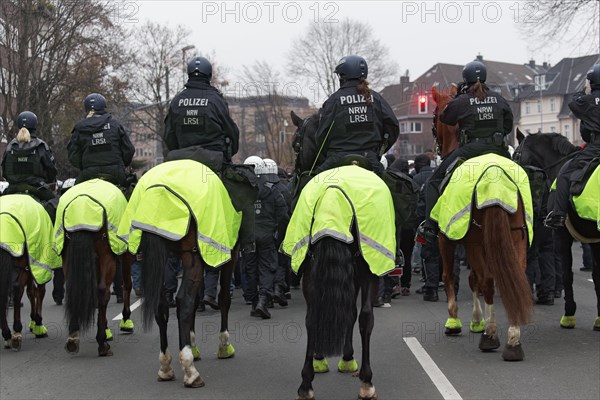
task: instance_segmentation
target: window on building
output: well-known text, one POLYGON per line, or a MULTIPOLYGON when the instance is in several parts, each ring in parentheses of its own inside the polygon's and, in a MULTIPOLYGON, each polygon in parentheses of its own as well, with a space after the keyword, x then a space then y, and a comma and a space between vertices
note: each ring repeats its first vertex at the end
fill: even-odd
POLYGON ((542 104, 541 100, 538 100, 537 103, 537 111, 538 113, 542 113, 542 104))
POLYGON ((266 139, 264 133, 256 133, 256 143, 265 143, 266 139))
POLYGON ((565 137, 569 140, 571 140, 570 133, 570 126, 567 124, 564 125, 563 133, 565 137))
POLYGON ((407 133, 406 130, 406 122, 400 122, 399 126, 400 130, 401 135, 402 134, 407 133))
POLYGON ((550 110, 551 112, 555 112, 556 110, 556 103, 555 98, 551 98, 550 101, 550 110))
POLYGON ((410 133, 418 133, 422 132, 422 124, 419 122, 411 122, 410 125, 410 133))
POLYGON ((529 102, 525 102, 525 114, 527 115, 531 113, 530 104, 529 102))
POLYGON ((255 123, 255 131, 257 134, 257 143, 258 141, 258 134, 262 134, 264 138, 264 136, 267 130, 268 124, 267 117, 267 113, 264 111, 256 111, 254 115, 255 123))

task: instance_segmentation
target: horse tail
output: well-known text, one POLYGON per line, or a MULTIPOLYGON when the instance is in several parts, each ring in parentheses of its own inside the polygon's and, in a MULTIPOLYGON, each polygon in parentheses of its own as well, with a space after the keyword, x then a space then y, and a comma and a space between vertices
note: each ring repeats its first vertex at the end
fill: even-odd
POLYGON ((4 311, 7 309, 8 301, 9 297, 11 293, 11 275, 13 268, 13 260, 11 256, 6 250, 0 249, 0 311, 4 311))
POLYGON ((354 280, 355 268, 352 253, 348 245, 332 238, 324 237, 315 244, 313 252, 314 256, 309 274, 310 286, 308 299, 307 328, 313 340, 315 354, 327 356, 342 354, 346 332, 353 327, 355 320, 355 314, 351 309, 356 307, 355 287, 354 280))
POLYGON ((144 329, 151 328, 153 319, 158 312, 158 306, 163 286, 165 266, 167 262, 169 254, 167 244, 165 239, 155 234, 147 232, 143 232, 141 237, 140 248, 143 257, 141 273, 141 282, 144 299, 142 306, 142 317, 144 329))
POLYGON ((68 264, 66 271, 66 306, 65 311, 68 325, 71 326, 75 325, 84 330, 92 326, 98 302, 98 289, 96 267, 96 253, 94 243, 94 232, 84 231, 69 232, 69 241, 66 250, 66 257, 68 264))
POLYGON ((518 256, 519 252, 512 240, 512 233, 508 214, 499 207, 491 207, 483 210, 483 242, 485 257, 485 267, 489 275, 493 277, 499 290, 509 321, 510 325, 522 325, 528 323, 531 319, 533 308, 530 289, 526 276, 522 258, 518 256))

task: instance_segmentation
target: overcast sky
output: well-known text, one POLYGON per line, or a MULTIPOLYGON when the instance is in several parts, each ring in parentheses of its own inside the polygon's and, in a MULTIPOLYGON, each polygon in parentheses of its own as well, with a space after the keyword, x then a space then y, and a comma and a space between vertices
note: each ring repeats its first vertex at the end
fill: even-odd
POLYGON ((119 20, 125 23, 140 23, 150 20, 173 26, 181 24, 191 28, 190 44, 203 53, 214 51, 219 61, 226 64, 234 75, 241 65, 266 60, 281 71, 285 71, 286 55, 294 38, 303 34, 310 22, 331 23, 347 18, 356 19, 370 24, 374 34, 390 51, 391 58, 397 62, 401 71, 409 70, 411 78, 415 78, 439 61, 464 65, 480 53, 485 59, 525 64, 531 57, 539 63, 547 61, 554 65, 564 57, 573 57, 588 54, 591 46, 587 43, 576 45, 557 45, 539 50, 536 43, 523 37, 517 27, 536 18, 534 1, 278 1, 169 1, 163 0, 141 1, 124 1, 118 6, 119 20))

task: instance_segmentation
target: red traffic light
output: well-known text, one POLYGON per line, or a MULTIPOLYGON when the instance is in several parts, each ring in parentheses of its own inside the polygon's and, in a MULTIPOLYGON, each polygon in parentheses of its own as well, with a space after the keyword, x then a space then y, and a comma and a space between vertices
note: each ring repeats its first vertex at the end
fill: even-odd
POLYGON ((422 104, 426 103, 427 99, 425 96, 420 96, 419 100, 422 104))

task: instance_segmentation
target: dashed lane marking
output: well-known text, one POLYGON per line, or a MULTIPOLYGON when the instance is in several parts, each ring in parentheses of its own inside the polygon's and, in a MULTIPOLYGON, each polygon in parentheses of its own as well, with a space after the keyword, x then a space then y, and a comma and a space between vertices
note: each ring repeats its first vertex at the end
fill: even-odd
POLYGON ((453 386, 419 342, 417 338, 413 337, 406 337, 404 340, 411 351, 429 377, 445 400, 462 400, 462 398, 453 386))
MULTIPOLYGON (((140 307, 143 301, 143 299, 139 299, 130 306, 130 308, 131 312, 132 312, 139 307, 140 307)), ((123 316, 122 313, 121 313, 116 316, 116 317, 111 320, 115 321, 122 320, 123 316)))

